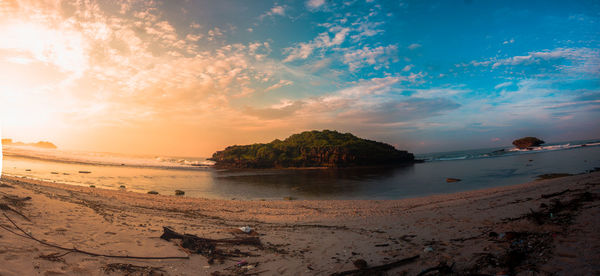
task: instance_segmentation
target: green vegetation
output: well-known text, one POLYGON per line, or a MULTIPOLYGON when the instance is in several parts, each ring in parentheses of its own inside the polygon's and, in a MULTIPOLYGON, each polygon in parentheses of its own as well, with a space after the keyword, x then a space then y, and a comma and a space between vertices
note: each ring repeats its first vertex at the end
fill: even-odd
POLYGON ((338 167, 359 166, 390 165, 414 162, 414 155, 405 151, 400 151, 388 144, 359 138, 349 133, 341 133, 329 130, 319 131, 314 130, 292 135, 283 141, 275 140, 269 143, 227 147, 225 150, 214 153, 211 160, 215 161, 217 167, 234 168, 274 168, 297 167, 338 167))

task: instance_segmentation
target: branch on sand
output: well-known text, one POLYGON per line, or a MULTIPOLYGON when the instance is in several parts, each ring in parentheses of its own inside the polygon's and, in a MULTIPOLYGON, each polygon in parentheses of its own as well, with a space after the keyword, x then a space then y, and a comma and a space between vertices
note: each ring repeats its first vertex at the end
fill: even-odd
POLYGON ((249 253, 240 251, 241 250, 236 249, 232 251, 228 251, 217 248, 217 245, 247 245, 262 248, 262 244, 259 238, 254 236, 248 237, 240 237, 228 239, 212 239, 202 238, 195 235, 178 233, 168 227, 163 227, 163 233, 160 238, 168 241, 172 239, 177 239, 182 240, 180 246, 192 253, 203 255, 208 258, 208 262, 211 263, 216 259, 221 261, 228 257, 242 257, 253 256, 249 253))
POLYGON ((3 212, 4 217, 18 230, 22 233, 16 232, 1 224, 0 227, 7 231, 19 236, 33 240, 41 244, 54 248, 64 250, 69 252, 67 253, 79 253, 97 257, 117 258, 128 259, 189 259, 189 256, 174 256, 158 257, 140 256, 118 255, 103 254, 99 253, 91 252, 74 248, 69 248, 62 246, 46 242, 39 239, 30 234, 25 231, 20 227, 8 216, 3 212))
POLYGON ((138 273, 141 275, 158 275, 163 273, 160 272, 165 272, 161 267, 141 266, 131 264, 121 263, 112 263, 105 265, 103 269, 105 273, 114 272, 119 271, 125 273, 124 275, 134 275, 134 273, 138 273))

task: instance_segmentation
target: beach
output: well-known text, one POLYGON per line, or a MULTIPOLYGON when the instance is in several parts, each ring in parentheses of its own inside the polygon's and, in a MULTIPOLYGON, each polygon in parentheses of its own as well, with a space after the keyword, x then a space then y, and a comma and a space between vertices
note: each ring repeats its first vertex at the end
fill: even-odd
MULTIPOLYGON (((371 268, 396 262, 396 266, 386 267, 388 275, 416 275, 425 270, 496 275, 598 275, 600 271, 599 197, 600 193, 600 171, 571 176, 487 189, 398 200, 224 200, 155 195, 53 183, 3 175, 0 185, 3 206, 0 218, 0 275, 138 275, 326 275, 356 269, 354 262, 371 268), (208 254, 194 254, 176 239, 168 241, 160 238, 165 226, 177 232, 213 239, 258 239, 261 244, 216 243, 215 252, 228 252, 221 257, 208 254), (38 242, 105 255, 156 257, 183 257, 187 259, 156 259, 150 260, 94 256, 78 252, 70 252, 38 242), (238 228, 248 226, 252 230, 248 234, 238 228)), ((363 271, 368 275, 376 274, 377 270, 363 271)))

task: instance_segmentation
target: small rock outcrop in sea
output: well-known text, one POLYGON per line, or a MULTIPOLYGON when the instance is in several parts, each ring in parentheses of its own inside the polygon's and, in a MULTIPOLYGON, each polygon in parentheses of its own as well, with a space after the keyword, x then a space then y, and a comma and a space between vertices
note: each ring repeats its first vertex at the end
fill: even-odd
POLYGON ((359 138, 349 133, 343 133, 328 130, 318 131, 314 130, 292 135, 283 141, 275 140, 269 143, 227 147, 224 151, 215 152, 210 160, 215 161, 215 166, 222 168, 276 168, 299 167, 343 167, 366 166, 385 166, 418 162, 410 152, 398 150, 388 144, 359 138))
POLYGON ((448 183, 457 182, 461 181, 461 179, 455 178, 446 178, 446 182, 448 183))
POLYGON ((512 144, 518 148, 520 149, 524 149, 532 147, 535 147, 545 143, 544 141, 535 137, 525 137, 513 141, 512 144))

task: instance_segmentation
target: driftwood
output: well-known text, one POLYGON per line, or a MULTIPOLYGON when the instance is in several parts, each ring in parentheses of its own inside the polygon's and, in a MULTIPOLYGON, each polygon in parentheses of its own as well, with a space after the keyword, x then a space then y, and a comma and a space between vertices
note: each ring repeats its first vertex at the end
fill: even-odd
POLYGON ((178 233, 168 227, 163 227, 163 233, 160 238, 168 241, 172 239, 177 239, 181 240, 181 247, 193 253, 203 255, 209 259, 209 263, 216 259, 222 260, 228 257, 244 257, 251 256, 251 253, 243 252, 237 249, 231 251, 227 251, 217 248, 218 245, 247 245, 262 248, 262 244, 259 238, 254 236, 238 238, 224 239, 214 239, 202 238, 195 235, 178 233))
POLYGON ((17 214, 25 219, 25 220, 30 221, 30 219, 26 216, 17 210, 14 210, 16 209, 10 207, 8 204, 0 203, 0 210, 7 211, 11 211, 17 214))
POLYGON ((546 199, 549 198, 561 195, 572 191, 569 189, 565 189, 567 190, 562 190, 564 191, 548 194, 542 194, 541 197, 542 198, 546 199))
POLYGON ((340 272, 331 274, 331 276, 354 275, 373 275, 379 273, 401 266, 411 263, 420 257, 420 255, 415 255, 415 256, 403 259, 390 263, 382 265, 365 268, 361 269, 357 269, 340 272))
POLYGON ((119 258, 128 259, 189 259, 188 256, 179 257, 181 256, 152 257, 142 256, 116 255, 104 254, 91 252, 74 248, 69 248, 54 244, 50 243, 40 240, 32 235, 25 231, 20 227, 8 216, 3 212, 4 217, 9 220, 9 221, 19 232, 14 231, 5 226, 1 225, 0 226, 3 229, 18 236, 30 239, 47 246, 67 251, 63 256, 70 253, 79 253, 97 257, 119 258))
POLYGON ((26 202, 32 198, 28 196, 23 198, 13 195, 2 193, 3 195, 1 199, 0 200, 0 210, 9 211, 13 212, 17 214, 23 218, 28 221, 30 221, 30 219, 15 208, 20 208, 26 205, 26 202), (13 206, 14 208, 10 207, 13 206))

